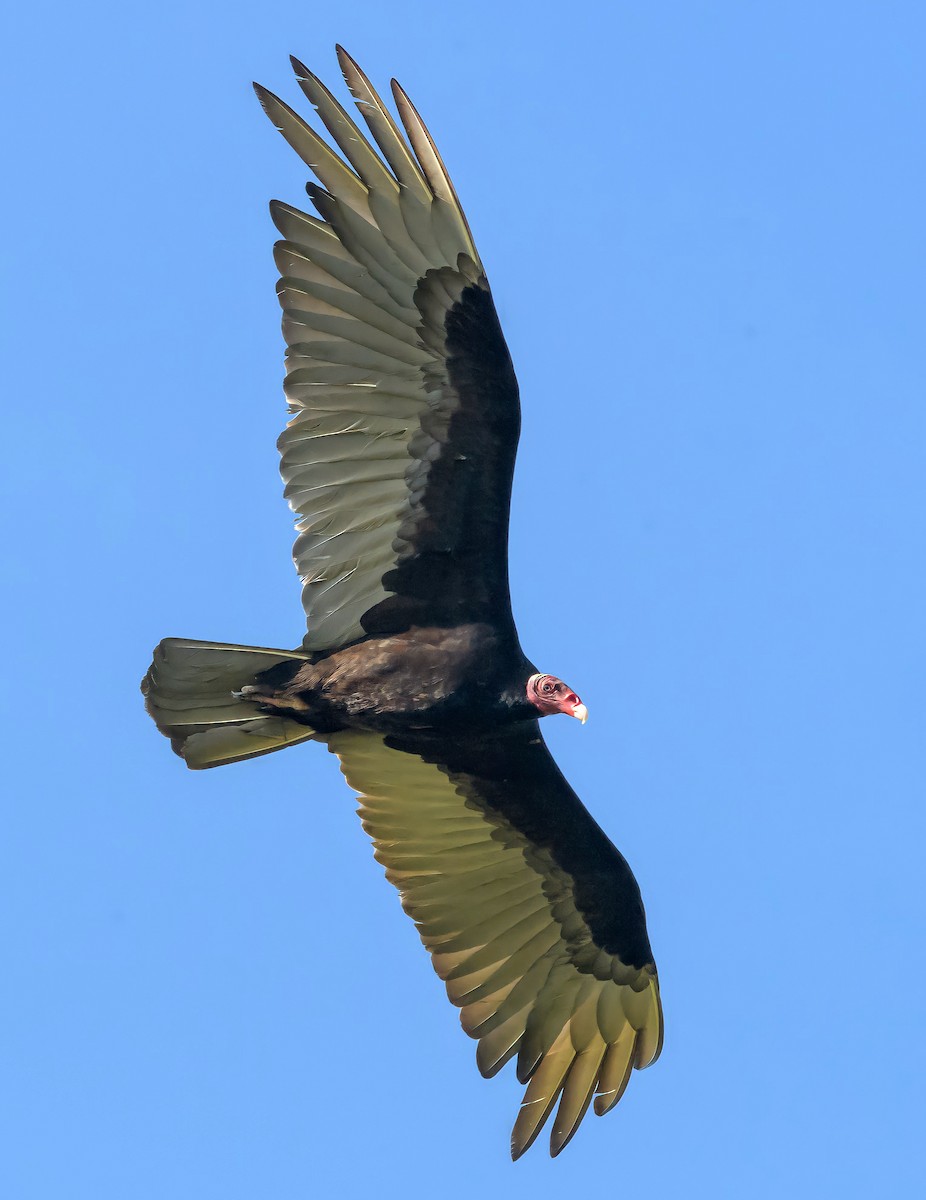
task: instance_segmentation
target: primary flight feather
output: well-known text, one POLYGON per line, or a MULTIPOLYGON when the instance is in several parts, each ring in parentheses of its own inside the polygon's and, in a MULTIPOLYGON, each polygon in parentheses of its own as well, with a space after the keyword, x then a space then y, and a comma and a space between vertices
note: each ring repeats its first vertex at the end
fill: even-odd
POLYGON ((275 247, 287 353, 285 391, 293 415, 279 442, 286 496, 298 519, 294 557, 302 582, 307 631, 300 649, 290 651, 168 638, 160 643, 142 686, 151 716, 189 766, 197 770, 259 756, 302 741, 320 741, 338 756, 348 782, 360 794, 363 825, 477 1047, 478 1070, 491 1077, 514 1057, 526 1090, 511 1138, 513 1158, 527 1150, 555 1107, 550 1152, 563 1150, 592 1101, 599 1116, 615 1106, 632 1072, 656 1060, 663 1040, 659 990, 639 889, 627 864, 568 786, 540 735, 539 717, 562 711, 585 722, 587 709, 569 685, 536 669, 521 650, 510 606, 507 564, 508 511, 520 419, 517 383, 481 262, 451 181, 426 128, 402 89, 392 82, 404 134, 355 62, 339 47, 338 60, 372 142, 323 84, 294 58, 295 76, 341 154, 280 99, 256 86, 264 111, 319 180, 306 186, 317 217, 275 200, 270 211, 283 239, 275 247))

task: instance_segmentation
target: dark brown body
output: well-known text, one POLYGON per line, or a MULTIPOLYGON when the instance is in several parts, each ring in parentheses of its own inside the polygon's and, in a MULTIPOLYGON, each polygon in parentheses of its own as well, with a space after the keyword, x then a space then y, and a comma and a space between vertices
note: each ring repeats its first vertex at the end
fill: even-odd
POLYGON ((444 729, 498 729, 499 723, 536 718, 537 713, 525 700, 524 682, 536 670, 523 654, 516 641, 483 622, 450 627, 417 627, 386 637, 368 639, 316 657, 312 662, 280 664, 256 677, 253 687, 243 689, 250 701, 266 698, 263 705, 268 711, 285 711, 287 716, 324 733, 350 727, 397 733, 444 729))

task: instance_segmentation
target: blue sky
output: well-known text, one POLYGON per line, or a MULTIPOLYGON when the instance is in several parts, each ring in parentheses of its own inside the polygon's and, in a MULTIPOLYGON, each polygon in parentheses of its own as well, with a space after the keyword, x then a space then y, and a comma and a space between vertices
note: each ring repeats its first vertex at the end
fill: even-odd
POLYGON ((6 19, 4 226, 9 271, 2 326, 11 373, 1 489, 5 516, 5 796, 0 864, 4 982, 0 995, 1 1189, 10 1198, 281 1199, 324 1194, 536 1196, 538 1188, 642 1190, 655 1197, 869 1196, 922 1187, 924 671, 926 597, 924 471, 924 11, 919 3, 688 3, 585 5, 355 3, 338 10, 286 3, 31 6, 6 19), (395 73, 428 121, 460 192, 491 280, 521 383, 524 424, 512 517, 512 587, 524 647, 543 669, 565 676, 590 705, 590 724, 548 721, 547 734, 571 782, 631 862, 642 886, 666 1004, 666 1049, 608 1118, 590 1117, 558 1161, 539 1146, 513 1167, 506 1142, 522 1091, 508 1072, 486 1083, 414 932, 373 859, 334 761, 313 745, 203 775, 185 771, 143 713, 137 686, 156 641, 168 634, 287 646, 300 641, 302 617, 273 445, 284 416, 268 198, 300 203, 305 171, 263 116, 248 86, 254 77, 298 105, 288 52, 338 86, 333 42, 342 41, 383 89, 395 73))

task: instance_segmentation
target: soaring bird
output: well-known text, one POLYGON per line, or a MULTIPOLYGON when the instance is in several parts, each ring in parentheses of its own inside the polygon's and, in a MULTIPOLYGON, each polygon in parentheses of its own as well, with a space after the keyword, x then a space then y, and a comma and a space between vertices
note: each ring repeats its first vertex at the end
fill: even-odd
POLYGON ((534 666, 521 649, 510 605, 507 557, 509 505, 520 419, 517 383, 482 263, 448 173, 420 116, 395 80, 391 86, 404 134, 355 61, 338 47, 340 67, 371 137, 366 136, 330 91, 295 58, 298 82, 340 154, 284 102, 255 84, 264 111, 319 181, 306 184, 316 216, 274 200, 270 213, 282 237, 275 247, 286 346, 285 392, 292 416, 279 441, 286 498, 297 516, 294 554, 308 629, 299 649, 285 650, 170 638, 161 641, 142 685, 149 714, 191 769, 211 768, 313 740, 328 745, 359 798, 362 822, 476 1047, 477 1068, 489 1078, 516 1056, 518 1079, 527 1086, 510 1141, 514 1159, 525 1153, 556 1106, 549 1147, 554 1156, 569 1142, 591 1102, 602 1116, 622 1097, 632 1069, 649 1066, 660 1053, 663 1026, 658 983, 640 892, 629 866, 568 785, 541 737, 539 718, 562 712, 585 722, 588 710, 571 686, 534 666))

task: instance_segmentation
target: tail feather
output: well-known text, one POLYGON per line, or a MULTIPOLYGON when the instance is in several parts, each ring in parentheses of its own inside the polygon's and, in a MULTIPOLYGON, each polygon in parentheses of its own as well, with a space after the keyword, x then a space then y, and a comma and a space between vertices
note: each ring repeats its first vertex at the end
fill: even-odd
POLYGON ((267 754, 287 746, 313 739, 317 735, 311 728, 288 718, 261 712, 256 703, 232 695, 253 681, 256 675, 288 660, 305 661, 308 656, 303 652, 167 638, 155 649, 153 661, 141 685, 147 709, 162 733, 170 738, 172 747, 191 769, 204 769, 267 754))

